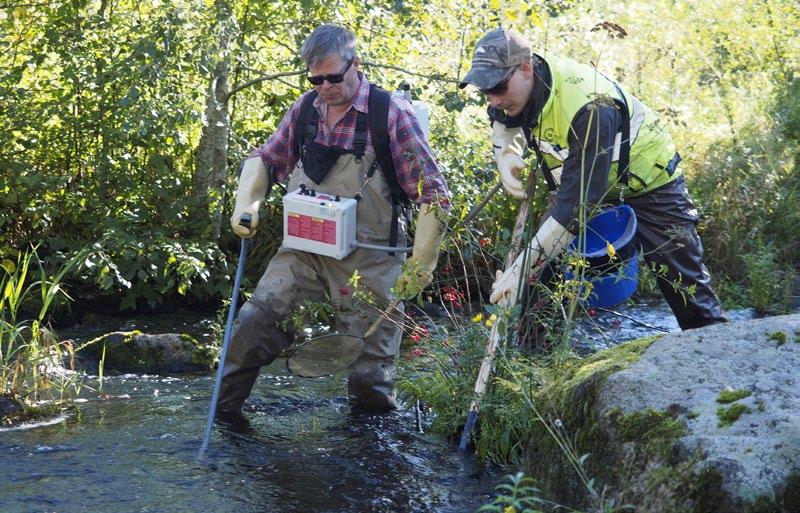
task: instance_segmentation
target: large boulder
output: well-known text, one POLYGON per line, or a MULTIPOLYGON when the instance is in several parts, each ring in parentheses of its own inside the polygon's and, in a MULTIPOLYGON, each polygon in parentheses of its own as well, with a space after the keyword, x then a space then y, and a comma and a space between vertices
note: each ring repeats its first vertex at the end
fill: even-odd
POLYGON ((735 322, 667 335, 652 343, 634 364, 609 376, 599 388, 596 407, 600 418, 611 428, 610 438, 633 445, 652 441, 630 438, 631 433, 621 433, 619 420, 636 416, 669 422, 675 429, 670 443, 675 450, 659 458, 651 453, 650 465, 630 484, 658 493, 644 497, 640 511, 701 511, 705 513, 745 511, 800 511, 800 378, 800 315, 789 315, 756 320, 735 322), (685 486, 702 476, 706 490, 696 490, 696 498, 686 497, 686 489, 671 489, 671 485, 685 486))
POLYGON ((161 334, 145 334, 138 331, 130 332, 113 332, 97 339, 82 351, 81 356, 84 367, 93 367, 98 365, 105 349, 103 372, 120 373, 172 374, 210 370, 217 356, 217 348, 200 343, 190 335, 173 333, 161 334))
POLYGON ((629 342, 566 366, 534 394, 533 403, 544 422, 532 423, 526 453, 529 469, 546 495, 571 506, 594 510, 598 504, 633 505, 637 513, 759 513, 800 512, 800 314, 730 323, 629 342))

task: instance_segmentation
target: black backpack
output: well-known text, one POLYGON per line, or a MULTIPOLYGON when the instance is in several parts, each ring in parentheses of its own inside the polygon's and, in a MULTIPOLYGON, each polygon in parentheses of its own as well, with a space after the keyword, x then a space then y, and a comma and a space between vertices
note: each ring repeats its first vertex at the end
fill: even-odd
MULTIPOLYGON (((398 182, 390 150, 388 128, 388 117, 391 93, 376 85, 371 84, 368 100, 368 115, 358 112, 354 140, 353 154, 358 158, 363 157, 367 139, 367 129, 369 129, 372 137, 373 146, 376 154, 376 159, 368 172, 368 177, 372 176, 379 164, 391 192, 393 220, 390 237, 391 246, 397 245, 398 226, 398 219, 401 212, 412 204, 398 182)), ((319 112, 313 107, 313 103, 318 94, 316 90, 312 90, 303 100, 298 114, 295 147, 296 153, 300 155, 307 141, 313 141, 316 137, 319 118, 319 112)))

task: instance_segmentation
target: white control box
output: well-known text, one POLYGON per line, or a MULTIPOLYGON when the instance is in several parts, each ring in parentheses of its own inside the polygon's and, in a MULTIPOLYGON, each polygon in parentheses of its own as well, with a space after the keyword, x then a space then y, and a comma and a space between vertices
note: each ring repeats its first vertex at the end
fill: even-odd
POLYGON ((283 247, 305 251, 341 260, 356 248, 356 222, 357 200, 323 193, 318 193, 301 185, 301 188, 285 195, 283 199, 283 247))

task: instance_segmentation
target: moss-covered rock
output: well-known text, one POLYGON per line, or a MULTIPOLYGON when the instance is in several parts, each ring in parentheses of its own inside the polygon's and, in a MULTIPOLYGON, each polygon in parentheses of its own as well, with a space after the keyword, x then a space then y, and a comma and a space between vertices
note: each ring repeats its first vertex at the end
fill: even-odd
POLYGON ((800 385, 792 374, 800 363, 800 351, 786 344, 776 346, 773 333, 793 332, 800 323, 800 316, 793 315, 719 325, 666 336, 651 345, 637 362, 607 378, 598 394, 597 408, 600 419, 606 419, 611 448, 622 442, 623 450, 606 450, 604 466, 596 468, 599 482, 610 483, 625 502, 637 505, 636 511, 704 512, 798 512, 797 503, 786 498, 797 491, 796 479, 800 450, 795 437, 800 385), (662 442, 654 444, 654 434, 662 442))
POLYGON ((211 368, 217 355, 216 348, 200 343, 188 334, 144 334, 138 331, 109 333, 95 340, 81 351, 80 357, 96 363, 102 362, 104 373, 131 373, 172 374, 207 370, 211 368))
POLYGON ((52 403, 34 406, 25 405, 15 399, 5 396, 0 396, 0 428, 13 427, 26 423, 30 423, 46 421, 54 418, 64 413, 65 409, 75 411, 74 405, 66 406, 62 404, 52 403))
MULTIPOLYGON (((800 316, 795 315, 712 327, 627 343, 582 360, 572 359, 537 372, 537 384, 527 389, 531 421, 525 429, 525 468, 542 490, 542 496, 577 509, 596 511, 601 501, 633 505, 636 512, 705 513, 798 512, 800 446, 795 438, 800 384, 792 374, 800 364, 800 351, 788 343, 777 347, 770 333, 796 331, 800 323, 800 316), (718 409, 724 409, 725 425, 721 425, 718 409)), ((517 379, 517 389, 524 390, 517 379)))
POLYGON ((7 420, 22 410, 24 406, 12 397, 0 395, 0 426, 8 424, 7 420))

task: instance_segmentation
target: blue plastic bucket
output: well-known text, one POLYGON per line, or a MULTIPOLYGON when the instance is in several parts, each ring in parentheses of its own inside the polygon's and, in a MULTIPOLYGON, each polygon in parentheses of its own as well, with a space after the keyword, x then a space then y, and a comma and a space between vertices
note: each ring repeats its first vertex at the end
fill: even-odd
MULTIPOLYGON (((602 307, 611 307, 627 300, 636 290, 638 283, 638 254, 634 240, 637 227, 637 221, 633 209, 626 204, 602 210, 588 221, 586 226, 584 248, 579 252, 580 238, 576 238, 569 247, 569 251, 578 254, 589 261, 589 268, 583 277, 592 284, 590 293, 586 302, 587 306, 602 307), (608 250, 609 242, 614 249, 615 256, 611 257, 608 250)), ((571 278, 571 273, 567 273, 567 278, 571 278)))

